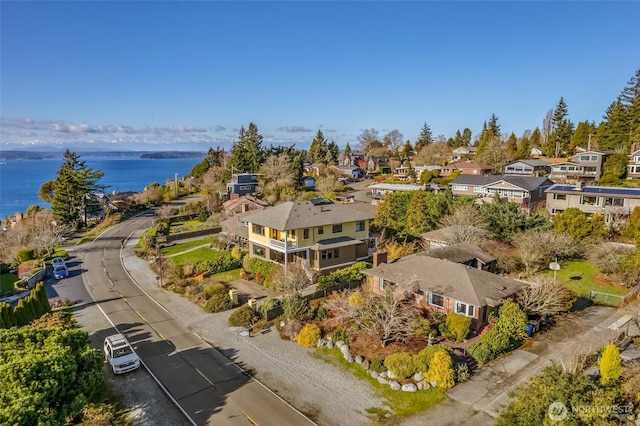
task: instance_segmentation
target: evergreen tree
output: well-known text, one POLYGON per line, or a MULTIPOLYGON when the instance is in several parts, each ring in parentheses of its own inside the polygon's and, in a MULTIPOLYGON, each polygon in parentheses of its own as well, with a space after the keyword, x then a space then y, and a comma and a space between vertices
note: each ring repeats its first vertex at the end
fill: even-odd
POLYGON ((351 152, 351 148, 349 143, 347 141, 347 143, 344 150, 345 154, 349 154, 351 152))
POLYGON ((628 115, 628 108, 619 98, 609 106, 604 116, 604 132, 598 140, 598 147, 602 150, 615 150, 619 148, 623 148, 628 151, 630 147, 630 123, 628 115))
POLYGON ((626 87, 622 91, 620 95, 620 100, 628 109, 628 127, 632 133, 640 133, 640 68, 636 70, 634 75, 628 82, 626 87))
POLYGON ((326 140, 321 130, 319 130, 313 140, 309 149, 309 155, 312 163, 318 163, 325 162, 327 155, 328 149, 326 140))
POLYGON ((250 123, 247 130, 242 126, 239 132, 237 139, 232 146, 228 164, 230 168, 229 173, 257 173, 265 157, 266 153, 262 146, 262 141, 263 137, 258 133, 257 127, 254 123, 250 123))
POLYGON ((615 344, 608 344, 605 348, 602 354, 600 365, 601 384, 608 385, 614 383, 622 377, 622 371, 621 364, 622 362, 618 348, 615 344))
POLYGON ((80 161, 78 155, 66 149, 63 155, 63 163, 57 173, 57 177, 53 181, 45 182, 41 187, 39 194, 43 200, 51 202, 51 207, 54 218, 59 223, 77 229, 86 224, 87 216, 94 214, 100 208, 95 194, 104 188, 98 183, 105 173, 86 166, 85 161, 80 161))
POLYGON ((405 227, 406 234, 418 237, 423 233, 431 230, 431 223, 429 213, 426 208, 427 192, 419 190, 413 192, 413 195, 407 207, 406 220, 406 229, 405 227))
POLYGON ((542 135, 540 130, 537 126, 532 133, 529 139, 530 144, 532 148, 541 148, 542 142, 542 135))
POLYGON ((469 128, 465 128, 463 131, 462 136, 462 142, 461 146, 468 146, 471 144, 472 134, 471 130, 469 128))
POLYGON ((498 125, 498 117, 494 114, 492 114, 492 115, 487 126, 487 129, 491 131, 494 136, 499 137, 501 136, 501 132, 500 125, 498 125))
POLYGON ((506 144, 506 148, 507 154, 509 159, 513 159, 517 157, 517 153, 518 149, 517 142, 518 142, 515 133, 512 132, 508 139, 506 144))
POLYGON ((413 152, 413 147, 410 141, 408 139, 403 146, 402 151, 402 157, 408 159, 410 158, 413 152))
POLYGON ((303 182, 302 181, 304 177, 304 162, 301 154, 297 154, 294 158, 292 165, 294 171, 295 177, 294 177, 296 185, 297 186, 301 186, 303 182))
POLYGON ((428 124, 425 122, 417 139, 415 143, 415 150, 418 152, 424 147, 434 142, 432 132, 428 124))
POLYGON ((338 159, 340 152, 339 146, 332 140, 327 146, 329 158, 329 162, 334 163, 336 163, 338 159))
POLYGON ((562 155, 569 152, 573 130, 573 124, 568 118, 568 107, 562 96, 555 109, 551 118, 551 132, 549 137, 543 148, 544 154, 550 157, 562 155))
POLYGON ((211 147, 210 147, 206 156, 203 160, 195 165, 192 169, 189 175, 195 178, 200 178, 212 167, 218 167, 222 166, 222 162, 225 155, 225 151, 221 148, 217 146, 215 150, 211 147))
POLYGON ((531 157, 531 145, 529 137, 526 134, 522 136, 518 145, 517 151, 516 158, 521 159, 526 159, 531 157))
POLYGON ((493 140, 500 141, 500 127, 497 122, 498 118, 493 113, 488 124, 487 124, 486 120, 483 124, 483 128, 481 133, 480 138, 477 144, 476 158, 482 158, 490 145, 495 145, 493 140))
MULTIPOLYGON (((571 152, 575 152, 575 148, 580 147, 585 148, 589 147, 590 135, 596 135, 596 130, 595 123, 587 121, 582 121, 584 122, 579 122, 572 136, 570 147, 571 152)), ((596 147, 591 147, 592 150, 596 147)))

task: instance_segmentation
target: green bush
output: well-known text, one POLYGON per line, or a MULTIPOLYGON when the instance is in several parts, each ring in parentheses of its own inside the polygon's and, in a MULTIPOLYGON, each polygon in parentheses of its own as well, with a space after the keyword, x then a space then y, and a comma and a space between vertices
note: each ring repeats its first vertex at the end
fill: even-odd
POLYGON ((345 329, 340 328, 335 330, 334 330, 331 337, 332 337, 332 341, 335 342, 342 341, 349 345, 350 341, 350 338, 345 329))
POLYGON ((325 276, 321 276, 318 280, 316 287, 318 291, 331 287, 335 285, 350 282, 360 282, 364 277, 362 271, 371 267, 371 264, 367 262, 362 261, 354 264, 348 267, 342 268, 333 272, 330 274, 325 276))
POLYGON ((229 297, 226 293, 216 293, 211 296, 204 306, 203 310, 208 313, 215 313, 224 311, 233 308, 233 304, 229 297))
POLYGON ((420 356, 423 357, 428 368, 434 356, 437 352, 444 352, 450 354, 452 350, 450 347, 439 344, 435 344, 437 345, 428 346, 422 349, 419 353, 420 356))
POLYGON ((446 318, 446 325, 448 329, 455 338, 455 342, 462 342, 467 336, 469 332, 472 320, 472 318, 468 317, 455 313, 449 313, 446 318))
POLYGON ((269 287, 271 284, 271 279, 274 269, 281 266, 276 263, 255 258, 246 257, 243 263, 244 267, 247 271, 255 276, 255 280, 263 284, 264 286, 269 287))
POLYGON ((283 296, 283 306, 285 318, 303 321, 307 321, 311 319, 313 315, 313 312, 310 307, 308 300, 297 293, 283 296))
POLYGON ((431 382, 437 382, 437 387, 444 389, 451 389, 455 384, 455 372, 451 357, 448 353, 437 352, 432 359, 428 373, 427 380, 431 382))
POLYGON ((282 303, 279 299, 271 298, 267 298, 260 307, 260 311, 263 316, 266 316, 267 312, 272 309, 276 307, 281 305, 282 303))
POLYGON ((433 312, 432 315, 435 321, 438 325, 446 322, 446 316, 444 313, 440 312, 433 312))
POLYGON ((297 343, 301 346, 311 348, 316 346, 321 336, 321 330, 316 324, 312 323, 307 323, 302 329, 298 335, 297 339, 297 343))
POLYGON ((416 367, 414 363, 413 357, 409 353, 405 352, 400 352, 389 355, 384 362, 384 366, 394 374, 396 378, 404 379, 412 376, 416 371, 416 367))
POLYGON ((318 305, 315 310, 314 319, 317 321, 322 321, 328 318, 328 310, 322 305, 318 305))
POLYGON ((27 262, 36 258, 36 250, 32 248, 24 248, 26 249, 21 249, 16 251, 16 257, 19 263, 27 262))
POLYGON ((247 253, 242 249, 240 247, 236 246, 231 250, 231 254, 232 258, 239 261, 240 262, 242 262, 244 258, 247 253))
POLYGON ((457 383, 461 383, 467 381, 470 377, 470 372, 467 364, 465 363, 458 363, 460 364, 456 364, 454 368, 455 372, 455 379, 457 383))
POLYGON ((371 360, 370 366, 370 370, 379 373, 386 371, 386 367, 384 365, 383 361, 377 358, 375 358, 371 360))
POLYGON ((438 329, 441 335, 444 336, 447 340, 451 341, 455 341, 456 339, 455 335, 448 328, 446 323, 442 323, 438 324, 438 329))
POLYGON ((212 259, 204 261, 198 263, 195 268, 197 272, 206 272, 213 275, 218 273, 225 272, 231 270, 240 268, 242 266, 242 262, 232 257, 225 256, 222 256, 212 259))
POLYGON ((225 285, 221 283, 213 283, 215 284, 208 285, 204 290, 205 294, 209 297, 211 297, 214 295, 218 294, 222 294, 227 295, 227 289, 225 285))
POLYGON ((427 337, 431 334, 433 334, 433 329, 432 331, 431 325, 427 319, 423 317, 418 317, 412 321, 411 326, 412 332, 414 336, 421 337, 427 337))
POLYGON ((511 345, 509 337, 499 330, 495 328, 490 330, 483 335, 481 339, 490 348, 494 355, 494 358, 507 351, 508 351, 511 345))
POLYGON ((244 305, 233 312, 230 316, 228 321, 228 325, 234 327, 245 327, 250 325, 259 318, 250 306, 244 305))
POLYGON ((467 347, 467 351, 470 355, 479 365, 483 365, 487 363, 493 359, 493 354, 490 347, 485 342, 479 341, 467 347))

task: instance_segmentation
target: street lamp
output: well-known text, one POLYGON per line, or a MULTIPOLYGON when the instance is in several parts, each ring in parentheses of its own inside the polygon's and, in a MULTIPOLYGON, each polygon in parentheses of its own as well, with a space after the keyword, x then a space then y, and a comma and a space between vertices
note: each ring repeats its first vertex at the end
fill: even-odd
POLYGON ((158 283, 160 288, 164 287, 163 286, 163 261, 162 256, 160 252, 160 246, 159 244, 155 247, 157 247, 157 259, 159 263, 160 271, 160 275, 156 276, 156 280, 158 283))

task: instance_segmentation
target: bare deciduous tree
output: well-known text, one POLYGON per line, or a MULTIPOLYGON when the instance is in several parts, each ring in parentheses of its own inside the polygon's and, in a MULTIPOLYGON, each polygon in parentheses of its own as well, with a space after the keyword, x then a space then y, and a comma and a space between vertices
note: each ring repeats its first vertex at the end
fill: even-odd
POLYGON ((559 283, 554 283, 552 279, 546 277, 538 279, 539 281, 521 290, 516 296, 516 300, 523 310, 529 314, 546 315, 554 315, 560 312, 565 312, 569 310, 575 301, 577 297, 575 293, 559 283))
POLYGON ((547 267, 549 263, 557 257, 567 257, 576 253, 578 249, 571 237, 565 234, 556 233, 552 230, 539 231, 537 230, 531 230, 523 233, 517 238, 515 244, 519 251, 521 261, 525 268, 525 273, 529 274, 534 273, 547 267))
POLYGON ((633 253, 634 249, 625 247, 615 243, 610 242, 594 243, 587 251, 586 255, 589 260, 604 273, 618 273, 622 265, 622 259, 623 255, 627 255, 633 253))
POLYGON ((265 180, 276 182, 278 182, 283 186, 281 187, 293 185, 295 175, 292 167, 292 163, 287 155, 283 153, 279 155, 270 155, 261 166, 261 172, 265 180))
POLYGON ((316 180, 316 190, 325 196, 331 192, 337 192, 343 189, 344 185, 340 182, 336 176, 332 174, 328 174, 320 177, 316 180))
POLYGON ((286 268, 280 267, 275 270, 272 280, 275 285, 277 290, 289 294, 298 293, 309 286, 313 283, 313 274, 308 269, 297 263, 289 263, 286 268))
POLYGON ((395 154, 403 143, 403 134, 399 130, 395 129, 387 133, 383 138, 383 143, 386 149, 393 154, 395 154))
POLYGON ((64 236, 68 234, 70 230, 66 226, 55 224, 52 216, 34 218, 29 230, 32 237, 32 241, 36 248, 43 250, 48 254, 53 253, 55 247, 59 245, 64 236))
POLYGON ((415 165, 441 165, 450 160, 452 156, 452 152, 446 143, 433 143, 423 147, 417 154, 414 160, 415 165))
POLYGON ((476 244, 491 237, 491 233, 488 230, 488 224, 482 217, 474 205, 466 204, 457 206, 452 213, 444 217, 440 221, 440 225, 446 228, 448 241, 452 243, 465 242, 470 242, 476 244))

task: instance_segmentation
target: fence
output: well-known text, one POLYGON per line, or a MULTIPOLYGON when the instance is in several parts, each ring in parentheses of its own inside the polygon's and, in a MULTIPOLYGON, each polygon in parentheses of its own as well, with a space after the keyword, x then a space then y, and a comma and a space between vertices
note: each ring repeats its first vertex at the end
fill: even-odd
POLYGON ((594 291, 590 291, 589 295, 589 299, 595 304, 605 305, 618 307, 621 306, 624 299, 624 296, 617 295, 606 293, 594 291))
MULTIPOLYGON (((330 287, 307 294, 302 295, 309 301, 325 297, 333 292, 346 289, 352 290, 351 289, 359 287, 362 283, 359 281, 351 281, 349 282, 341 283, 330 287)), ((265 316, 268 321, 270 321, 280 316, 284 313, 284 309, 282 305, 279 305, 265 312, 265 316)))

